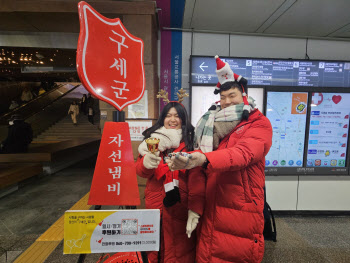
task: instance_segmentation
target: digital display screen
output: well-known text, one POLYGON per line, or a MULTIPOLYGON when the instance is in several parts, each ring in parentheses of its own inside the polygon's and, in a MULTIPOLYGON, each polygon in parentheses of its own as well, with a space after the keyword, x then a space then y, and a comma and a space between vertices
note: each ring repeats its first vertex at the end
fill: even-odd
MULTIPOLYGON (((221 60, 229 64, 234 73, 241 75, 248 80, 248 85, 279 86, 326 87, 350 87, 350 62, 324 61, 302 60, 289 60, 267 59, 233 58, 225 57, 220 57, 221 60)), ((215 72, 216 68, 216 61, 214 57, 191 57, 191 84, 217 84, 218 80, 217 76, 215 72)))
POLYGON ((346 167, 346 156, 348 137, 350 106, 350 94, 340 93, 312 93, 312 99, 310 116, 309 135, 307 157, 307 167, 346 167))
POLYGON ((272 145, 269 152, 265 158, 265 167, 303 167, 304 146, 307 110, 308 92, 268 92, 267 96, 266 117, 270 120, 273 130, 272 145))

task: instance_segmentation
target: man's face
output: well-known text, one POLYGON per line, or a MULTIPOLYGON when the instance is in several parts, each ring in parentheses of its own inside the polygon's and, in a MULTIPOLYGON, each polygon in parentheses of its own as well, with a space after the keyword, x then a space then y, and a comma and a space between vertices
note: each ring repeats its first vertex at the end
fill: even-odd
POLYGON ((230 89, 225 91, 221 91, 220 94, 220 100, 221 108, 223 109, 233 105, 237 105, 238 104, 243 103, 243 98, 242 94, 238 88, 234 87, 230 89))

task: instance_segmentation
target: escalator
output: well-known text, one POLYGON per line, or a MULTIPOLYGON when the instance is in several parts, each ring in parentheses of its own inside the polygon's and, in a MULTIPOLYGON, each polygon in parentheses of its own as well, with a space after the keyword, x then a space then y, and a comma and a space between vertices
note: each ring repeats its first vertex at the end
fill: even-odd
POLYGON ((56 86, 58 87, 43 94, 23 105, 15 109, 0 116, 0 141, 6 138, 7 134, 8 121, 12 115, 19 114, 26 122, 31 124, 34 137, 67 115, 68 109, 73 100, 78 101, 86 91, 80 83, 66 83, 56 86))
POLYGON ((53 89, 42 94, 28 102, 12 110, 7 112, 0 116, 0 125, 7 125, 8 121, 12 115, 17 114, 21 115, 25 119, 26 119, 35 114, 62 97, 73 90, 74 86, 69 83, 65 83, 63 84, 59 84, 53 89))

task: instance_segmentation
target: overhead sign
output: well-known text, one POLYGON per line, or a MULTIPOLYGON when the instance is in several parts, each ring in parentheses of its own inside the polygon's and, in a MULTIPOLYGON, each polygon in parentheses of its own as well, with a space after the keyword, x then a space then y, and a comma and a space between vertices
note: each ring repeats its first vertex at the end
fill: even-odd
MULTIPOLYGON (((276 86, 293 86, 316 87, 350 87, 350 62, 338 61, 295 60, 267 59, 220 57, 222 61, 227 62, 235 73, 241 75, 247 79, 249 85, 276 86)), ((211 84, 216 85, 218 81, 217 76, 215 72, 216 68, 216 62, 214 57, 201 57, 191 56, 191 84, 211 84)))
POLYGON ((159 251, 160 221, 160 209, 148 209, 146 210, 104 210, 96 211, 88 210, 84 211, 80 210, 79 211, 69 210, 65 212, 64 223, 64 254, 85 254, 96 253, 119 252, 142 251, 159 251))
POLYGON ((105 122, 104 129, 97 159, 91 187, 88 204, 93 205, 122 205, 133 206, 140 205, 139 191, 137 182, 136 171, 131 144, 128 122, 105 122))
POLYGON ((142 40, 130 34, 119 19, 108 19, 100 14, 85 2, 79 2, 80 33, 78 42, 77 55, 77 71, 80 79, 86 89, 96 97, 112 105, 120 111, 125 107, 140 100, 144 93, 145 89, 145 78, 143 56, 144 45, 142 40))

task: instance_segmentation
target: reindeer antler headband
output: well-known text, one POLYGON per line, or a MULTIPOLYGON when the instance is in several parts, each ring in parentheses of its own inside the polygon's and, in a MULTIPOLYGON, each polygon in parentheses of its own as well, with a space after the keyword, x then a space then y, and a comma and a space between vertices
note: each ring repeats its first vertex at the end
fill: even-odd
POLYGON ((163 90, 162 90, 158 93, 157 98, 162 98, 165 103, 173 102, 177 102, 181 104, 182 105, 181 103, 184 99, 185 97, 189 97, 189 93, 188 95, 182 87, 177 94, 178 96, 178 101, 169 101, 168 96, 168 92, 167 92, 163 90))

